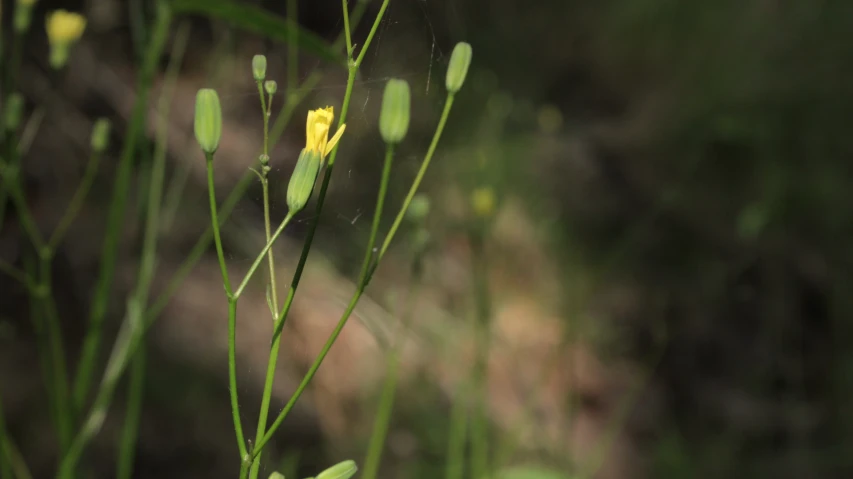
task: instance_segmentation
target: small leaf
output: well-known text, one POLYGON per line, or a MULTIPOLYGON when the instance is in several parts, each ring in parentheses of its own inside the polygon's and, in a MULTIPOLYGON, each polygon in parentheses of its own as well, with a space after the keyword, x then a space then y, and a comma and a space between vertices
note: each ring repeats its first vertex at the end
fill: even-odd
MULTIPOLYGON (((287 43, 290 39, 292 23, 285 18, 274 14, 264 9, 230 0, 173 0, 172 5, 174 13, 193 14, 200 14, 222 20, 235 27, 251 32, 263 35, 271 39, 287 43)), ((318 36, 307 30, 297 26, 296 36, 299 48, 320 58, 334 63, 343 64, 343 58, 328 44, 318 36)))

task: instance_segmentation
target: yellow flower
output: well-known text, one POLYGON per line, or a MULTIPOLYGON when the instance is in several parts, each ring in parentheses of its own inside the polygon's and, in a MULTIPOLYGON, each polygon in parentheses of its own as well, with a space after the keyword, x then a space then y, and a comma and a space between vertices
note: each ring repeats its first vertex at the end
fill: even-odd
POLYGON ((306 124, 306 149, 320 154, 321 158, 325 158, 335 146, 340 139, 345 129, 345 125, 341 125, 331 139, 328 138, 329 131, 334 118, 333 107, 328 107, 309 111, 306 124))
POLYGON ((60 9, 48 14, 46 18, 46 29, 49 41, 53 45, 67 45, 76 41, 82 36, 86 26, 86 18, 79 14, 60 9))

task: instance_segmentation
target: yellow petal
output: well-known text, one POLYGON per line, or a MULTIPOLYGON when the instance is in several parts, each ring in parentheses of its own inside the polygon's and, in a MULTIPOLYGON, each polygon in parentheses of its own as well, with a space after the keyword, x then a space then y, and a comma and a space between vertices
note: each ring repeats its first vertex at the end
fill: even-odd
POLYGON ((340 139, 345 130, 346 125, 344 124, 339 127, 334 135, 328 142, 322 154, 325 158, 334 148, 340 139))

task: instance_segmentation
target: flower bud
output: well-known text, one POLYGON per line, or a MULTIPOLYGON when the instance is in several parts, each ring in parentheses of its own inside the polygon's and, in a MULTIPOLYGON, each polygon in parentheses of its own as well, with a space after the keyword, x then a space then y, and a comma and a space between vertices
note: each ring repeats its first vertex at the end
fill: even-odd
POLYGON ((256 82, 264 81, 267 67, 267 58, 263 55, 255 55, 252 60, 252 69, 254 78, 256 82))
POLYGON ((204 153, 212 154, 217 150, 222 134, 222 116, 220 102, 216 90, 205 88, 198 91, 196 99, 194 127, 196 139, 204 153))
POLYGON ((269 479, 285 479, 285 476, 282 474, 278 472, 273 472, 269 477, 269 479))
POLYGON ((460 90, 465 80, 470 64, 472 56, 472 50, 471 45, 465 42, 458 42, 451 55, 446 76, 446 88, 452 95, 460 90))
POLYGON ((264 83, 264 88, 266 92, 270 95, 274 95, 276 93, 277 89, 277 82, 273 80, 269 80, 264 83))
POLYGON ((110 126, 110 122, 105 118, 99 118, 94 124, 91 135, 91 146, 93 151, 99 153, 103 152, 106 148, 109 142, 110 126))
POLYGON ((22 120, 24 108, 24 99, 20 93, 15 92, 9 95, 4 113, 5 117, 5 125, 7 130, 11 131, 15 130, 19 127, 22 120))
POLYGON ((23 33, 29 30, 31 23, 33 5, 35 4, 35 0, 17 0, 15 10, 14 8, 13 28, 16 33, 23 33))
POLYGON ((420 223, 429 215, 430 205, 429 199, 426 195, 421 193, 413 197, 406 212, 406 218, 414 223, 420 223))
POLYGON ((471 195, 471 206, 474 213, 477 217, 484 218, 490 218, 494 213, 496 205, 496 200, 494 190, 489 187, 481 187, 474 190, 471 195))
POLYGON ((401 143, 407 132, 410 120, 410 92, 408 84, 405 80, 391 79, 386 85, 384 92, 379 121, 380 133, 385 142, 391 144, 401 143))
POLYGON ((311 196, 319 172, 322 159, 319 153, 313 150, 307 148, 302 150, 293 173, 290 179, 286 196, 290 214, 294 214, 304 208, 311 196))
POLYGON ((346 460, 335 465, 325 470, 315 477, 318 479, 349 479, 356 473, 358 469, 355 462, 351 460, 346 460))

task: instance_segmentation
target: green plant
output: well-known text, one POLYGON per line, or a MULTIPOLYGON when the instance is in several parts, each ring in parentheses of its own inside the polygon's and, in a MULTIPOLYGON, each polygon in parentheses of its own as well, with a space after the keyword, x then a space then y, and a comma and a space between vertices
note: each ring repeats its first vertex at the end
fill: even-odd
MULTIPOLYGON (((300 155, 287 192, 289 211, 274 232, 270 235, 268 193, 264 195, 267 242, 236 289, 232 288, 218 227, 219 220, 213 182, 214 155, 221 130, 215 127, 221 120, 215 93, 208 90, 200 91, 196 105, 196 136, 206 157, 211 218, 222 277, 229 305, 229 373, 232 413, 241 464, 241 477, 258 477, 261 452, 311 381, 351 315, 407 211, 434 153, 450 111, 454 95, 462 85, 470 60, 470 47, 456 48, 448 75, 448 94, 446 105, 421 168, 381 248, 374 250, 389 184, 395 145, 404 138, 409 122, 409 92, 407 84, 401 80, 389 80, 383 102, 380 129, 387 146, 371 228, 355 290, 337 325, 287 404, 268 429, 266 423, 281 333, 291 307, 314 236, 337 155, 339 141, 344 130, 351 95, 357 73, 389 2, 384 0, 368 36, 356 58, 352 41, 346 0, 342 2, 349 74, 337 129, 334 136, 328 139, 334 115, 332 107, 309 111, 306 125, 307 143, 300 155), (268 301, 274 319, 270 354, 256 438, 250 449, 245 439, 239 411, 236 383, 236 339, 237 301, 265 257, 269 261, 270 279, 268 301), (306 204, 314 189, 314 183, 325 162, 325 171, 318 196, 316 210, 304 243, 302 252, 284 305, 279 313, 274 281, 274 259, 270 251, 273 244, 293 218, 306 204), (466 55, 468 60, 458 61, 459 55, 466 55)), ((263 60, 256 59, 253 63, 253 74, 258 85, 264 119, 265 137, 268 131, 268 107, 273 95, 265 99, 261 85, 263 60)), ((264 171, 270 161, 265 144, 261 157, 261 172, 256 172, 266 192, 267 180, 264 171)))

